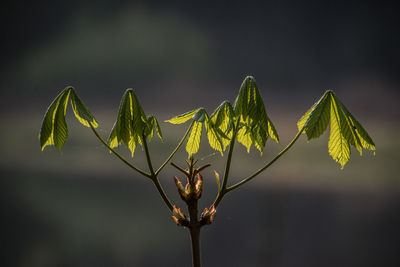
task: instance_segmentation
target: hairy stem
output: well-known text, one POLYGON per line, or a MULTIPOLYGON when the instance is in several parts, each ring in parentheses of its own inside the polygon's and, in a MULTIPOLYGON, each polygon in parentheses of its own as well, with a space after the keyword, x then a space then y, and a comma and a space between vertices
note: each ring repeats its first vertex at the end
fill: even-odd
POLYGON ((193 124, 193 121, 190 126, 188 128, 185 134, 180 141, 177 146, 172 152, 170 155, 158 169, 155 173, 157 176, 161 171, 172 158, 176 153, 182 145, 184 142, 189 133, 191 128, 193 124))
POLYGON ((97 132, 94 128, 91 123, 89 123, 90 127, 95 135, 104 146, 105 146, 115 155, 123 162, 127 165, 134 170, 138 172, 144 176, 148 177, 148 178, 152 179, 152 175, 145 172, 138 168, 134 166, 130 163, 121 155, 108 145, 108 144, 97 132))
POLYGON ((304 126, 297 134, 289 144, 273 159, 270 162, 248 177, 237 183, 227 188, 226 191, 227 192, 231 191, 239 187, 248 182, 264 171, 276 161, 284 154, 289 150, 298 139, 301 135, 304 129, 304 126))

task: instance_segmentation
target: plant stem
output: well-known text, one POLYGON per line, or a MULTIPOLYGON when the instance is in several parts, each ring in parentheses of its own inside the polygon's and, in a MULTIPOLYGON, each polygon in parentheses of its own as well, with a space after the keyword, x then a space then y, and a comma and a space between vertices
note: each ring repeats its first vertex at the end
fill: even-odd
POLYGON ((233 151, 236 137, 236 133, 235 128, 234 130, 230 144, 227 160, 226 165, 225 171, 221 188, 216 199, 213 204, 215 207, 216 208, 219 204, 222 199, 227 192, 227 188, 226 188, 229 175, 230 168, 233 151))
POLYGON ((148 147, 146 137, 144 134, 142 134, 143 144, 150 173, 151 173, 151 179, 155 185, 157 189, 163 200, 167 206, 170 211, 172 211, 173 210, 173 206, 171 202, 168 198, 163 189, 158 179, 158 177, 154 171, 152 164, 148 147))
POLYGON ((167 206, 170 211, 172 212, 173 208, 173 206, 171 202, 165 193, 157 177, 154 177, 152 180, 157 189, 163 200, 167 206))
POLYGON ((177 146, 172 152, 170 155, 158 169, 155 173, 157 176, 161 171, 172 158, 176 153, 182 145, 184 141, 188 135, 190 131, 191 127, 192 129, 193 121, 190 126, 188 128, 185 134, 180 141, 177 146))
POLYGON ((149 170, 151 174, 152 178, 156 177, 152 164, 149 151, 145 134, 143 132, 142 136, 143 146, 145 151, 147 163, 148 163, 149 170))
POLYGON ((195 267, 201 267, 201 260, 200 241, 200 226, 198 227, 189 229, 190 233, 191 242, 192 254, 192 266, 195 267))
POLYGON ((115 155, 123 162, 127 165, 134 170, 138 172, 144 176, 148 177, 148 178, 152 179, 152 175, 145 172, 134 166, 130 163, 121 155, 108 145, 104 140, 97 132, 94 128, 91 123, 89 123, 90 127, 94 133, 96 137, 100 140, 100 142, 104 145, 115 155))
POLYGON ((235 189, 248 182, 254 178, 265 170, 270 166, 284 154, 289 150, 298 139, 301 135, 304 129, 304 126, 297 134, 289 144, 273 159, 267 164, 263 167, 248 177, 237 183, 231 186, 226 189, 226 193, 235 189))
POLYGON ((192 255, 192 261, 193 267, 200 267, 201 265, 201 259, 200 238, 200 231, 201 227, 200 223, 198 219, 198 200, 194 198, 187 202, 190 220, 189 226, 188 227, 190 234, 191 241, 192 255))

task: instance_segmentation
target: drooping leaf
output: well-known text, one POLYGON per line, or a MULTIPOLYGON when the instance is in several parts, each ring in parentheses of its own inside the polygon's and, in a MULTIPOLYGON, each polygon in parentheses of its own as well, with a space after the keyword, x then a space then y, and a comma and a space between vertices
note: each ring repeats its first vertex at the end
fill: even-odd
POLYGON ((274 126, 271 120, 267 117, 268 127, 268 133, 271 138, 272 139, 276 142, 279 143, 279 137, 275 127, 274 126))
POLYGON ((147 122, 145 126, 145 134, 149 141, 151 140, 154 134, 155 121, 153 120, 155 119, 154 116, 151 115, 147 117, 147 122))
POLYGON ((221 139, 218 134, 216 130, 210 120, 209 119, 206 123, 205 121, 205 127, 207 135, 208 141, 210 145, 213 149, 219 151, 223 156, 223 145, 221 139))
POLYGON ((123 96, 123 98, 121 112, 118 116, 120 120, 120 131, 119 135, 124 143, 131 151, 132 156, 133 156, 135 148, 136 148, 135 132, 134 132, 132 120, 133 120, 133 114, 132 99, 131 94, 129 89, 128 89, 123 96))
POLYGON ((361 145, 364 149, 375 151, 375 145, 372 139, 366 131, 362 126, 353 116, 341 102, 334 94, 333 96, 340 107, 349 124, 349 127, 353 130, 361 145))
POLYGON ((228 101, 224 101, 214 112, 210 117, 210 121, 214 128, 217 132, 221 140, 223 147, 223 151, 228 146, 232 137, 233 133, 234 113, 233 108, 229 102, 228 101))
POLYGON ((237 141, 243 145, 247 148, 247 152, 250 152, 250 148, 253 143, 252 134, 250 129, 249 126, 245 125, 243 125, 243 126, 239 128, 237 135, 237 141))
POLYGON ((98 128, 98 124, 94 117, 86 106, 75 92, 74 90, 71 90, 71 105, 74 113, 77 119, 85 126, 90 127, 89 122, 94 128, 98 128))
POLYGON ((117 116, 117 118, 113 126, 109 137, 108 140, 110 147, 113 148, 117 147, 122 143, 121 126, 121 118, 123 113, 123 109, 125 108, 124 102, 125 103, 128 94, 127 90, 122 97, 121 100, 118 113, 117 116))
POLYGON ((200 109, 196 109, 182 114, 165 121, 174 124, 180 124, 184 123, 193 117, 193 115, 200 109))
POLYGON ((145 126, 145 136, 150 140, 151 140, 154 134, 154 131, 156 128, 157 134, 162 141, 162 136, 161 129, 156 118, 152 115, 151 115, 147 117, 147 122, 145 126))
POLYGON ((330 116, 331 100, 330 94, 324 94, 318 102, 300 119, 298 123, 299 131, 301 130, 305 123, 307 123, 307 127, 306 127, 305 131, 309 140, 321 136, 326 129, 328 125, 330 116))
POLYGON ((143 135, 153 135, 154 127, 154 120, 150 119, 148 120, 132 88, 127 89, 122 97, 116 122, 115 122, 110 134, 108 141, 111 148, 117 147, 122 141, 131 152, 132 158, 138 143, 142 144, 143 135), (148 125, 148 123, 152 124, 152 127, 148 125), (144 131, 148 128, 148 132, 144 131))
POLYGON ((240 116, 241 121, 251 123, 258 120, 258 118, 261 114, 258 113, 258 109, 262 101, 262 99, 257 98, 258 87, 256 83, 254 78, 248 75, 244 80, 240 88, 238 96, 235 101, 234 109, 236 116, 240 116))
POLYGON ((67 140, 68 134, 68 130, 65 118, 69 99, 71 95, 71 105, 76 117, 83 125, 88 126, 90 122, 96 128, 98 124, 94 117, 85 105, 80 99, 76 93, 73 87, 69 86, 62 91, 50 105, 45 114, 39 136, 42 152, 47 145, 55 145, 60 150, 67 140))
POLYGON ((146 122, 147 122, 147 118, 139 102, 137 97, 132 89, 130 89, 132 105, 132 111, 133 115, 132 124, 133 129, 135 138, 137 139, 140 144, 142 144, 142 140, 143 138, 142 136, 146 122))
POLYGON ((203 122, 209 119, 208 116, 208 115, 204 108, 199 108, 195 114, 193 115, 192 119, 195 121, 199 122, 203 122))
POLYGON ((190 156, 197 153, 200 147, 201 137, 202 131, 202 127, 203 123, 195 121, 194 120, 192 127, 186 146, 186 150, 190 156))
POLYGON ((50 105, 47 110, 45 114, 39 136, 41 148, 42 152, 46 146, 50 145, 54 145, 54 119, 59 105, 60 99, 66 92, 66 90, 63 90, 54 100, 50 105))
POLYGON ((276 130, 273 124, 267 115, 264 103, 254 78, 249 76, 244 79, 235 102, 234 111, 236 116, 245 127, 238 130, 237 140, 245 146, 246 146, 248 152, 252 144, 261 152, 263 151, 266 141, 269 136, 279 144, 279 138, 276 130))
POLYGON ((55 115, 54 122, 54 143, 60 152, 62 147, 63 146, 67 139, 68 135, 68 130, 65 118, 67 107, 68 102, 71 90, 67 90, 65 94, 60 98, 59 104, 55 115))
POLYGON ((157 134, 162 141, 163 139, 161 128, 157 119, 154 117, 154 119, 156 127, 157 134))
POLYGON ((338 109, 335 101, 332 101, 331 104, 330 115, 331 119, 330 128, 330 134, 328 144, 329 153, 335 161, 336 161, 343 167, 347 162, 350 158, 350 148, 348 138, 348 133, 343 131, 345 122, 343 117, 338 109))
POLYGON ((307 134, 308 140, 319 137, 326 129, 330 120, 330 133, 328 145, 329 153, 334 160, 338 162, 341 166, 343 168, 350 158, 351 152, 350 145, 354 146, 362 155, 362 148, 375 151, 375 145, 366 131, 336 96, 333 92, 329 90, 322 96, 318 102, 314 104, 298 122, 299 131, 303 129, 306 134, 307 134))

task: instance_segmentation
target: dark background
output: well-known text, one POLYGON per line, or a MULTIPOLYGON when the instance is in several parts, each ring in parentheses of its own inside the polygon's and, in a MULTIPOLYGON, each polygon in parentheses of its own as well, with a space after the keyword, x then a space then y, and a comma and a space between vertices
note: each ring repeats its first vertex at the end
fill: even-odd
MULTIPOLYGON (((121 95, 126 88, 133 87, 147 113, 156 114, 164 131, 165 142, 154 140, 151 145, 156 166, 160 164, 184 133, 185 126, 173 127, 161 121, 202 105, 211 113, 225 98, 233 102, 243 78, 250 74, 256 78, 269 114, 281 138, 281 145, 268 142, 263 157, 253 151, 248 156, 239 144, 236 149, 232 179, 237 180, 263 165, 284 147, 296 133, 296 122, 327 89, 332 89, 367 130, 377 145, 376 157, 366 151, 361 158, 355 150, 343 171, 327 154, 327 135, 309 143, 302 137, 291 151, 258 178, 224 199, 214 224, 204 229, 202 239, 204 266, 399 266, 400 222, 400 204, 398 120, 399 78, 397 65, 400 59, 398 6, 391 1, 204 1, 197 3, 186 1, 5 1, 0 11, 1 38, 0 87, 2 98, 1 112, 0 191, 2 266, 191 266, 188 234, 174 224, 151 183, 133 173, 105 150, 89 131, 78 124, 72 114, 68 114, 69 138, 61 154, 51 147, 41 154, 37 137, 43 115, 50 102, 65 86, 72 85, 100 122, 99 132, 106 138, 116 116, 121 95)), ((205 143, 198 155, 202 163, 210 161, 218 172, 223 173, 224 158, 214 154, 205 143)), ((202 209, 212 202, 216 191, 211 169, 205 173, 205 196, 201 203, 202 209)), ((168 167, 160 179, 172 200, 182 206, 171 182, 175 171, 168 167)), ((143 153, 138 148, 133 161, 145 169, 143 153)), ((183 150, 174 160, 181 163, 187 156, 183 150)), ((129 157, 125 148, 121 148, 122 153, 129 157)))

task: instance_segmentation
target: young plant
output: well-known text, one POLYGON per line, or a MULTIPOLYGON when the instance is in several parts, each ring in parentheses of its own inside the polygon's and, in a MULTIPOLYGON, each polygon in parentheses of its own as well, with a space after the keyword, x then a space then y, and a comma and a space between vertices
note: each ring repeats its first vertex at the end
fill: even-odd
POLYGON ((106 142, 96 131, 98 123, 87 107, 78 96, 73 87, 67 87, 56 97, 49 107, 44 117, 39 136, 42 152, 46 146, 54 145, 60 150, 66 141, 68 134, 68 130, 65 117, 69 99, 76 118, 85 126, 89 127, 101 143, 112 153, 132 169, 152 181, 170 212, 175 223, 189 230, 191 241, 193 266, 201 266, 200 243, 200 232, 202 227, 213 222, 219 205, 226 194, 240 187, 254 178, 264 171, 289 150, 302 134, 306 134, 308 140, 320 137, 330 124, 328 147, 329 154, 343 168, 350 158, 350 145, 355 147, 362 156, 362 149, 375 150, 374 143, 366 131, 331 90, 326 91, 324 95, 301 117, 297 124, 299 130, 291 142, 269 162, 261 168, 239 182, 228 185, 230 174, 230 169, 235 143, 239 142, 246 147, 248 153, 253 145, 258 149, 261 154, 269 137, 279 144, 278 133, 266 112, 264 103, 254 78, 248 75, 244 80, 240 88, 239 93, 233 105, 226 100, 209 116, 204 108, 199 108, 172 118, 166 121, 173 124, 180 124, 191 121, 186 132, 175 148, 159 167, 154 169, 148 147, 148 143, 156 132, 159 138, 163 138, 160 126, 155 116, 151 115, 146 115, 132 89, 127 89, 122 98, 116 121, 106 142), (203 125, 210 146, 222 155, 229 146, 224 172, 222 178, 214 171, 215 178, 217 182, 218 192, 214 202, 199 215, 198 202, 202 194, 203 179, 201 172, 211 164, 196 167, 194 156, 199 150, 203 131, 203 125), (186 150, 188 154, 187 166, 183 167, 170 163, 187 178, 184 186, 175 175, 174 180, 181 198, 187 206, 187 214, 171 202, 165 193, 159 181, 159 175, 187 139, 186 150), (132 164, 115 150, 122 143, 129 149, 133 158, 135 149, 139 144, 144 149, 149 170, 142 170, 132 164))

